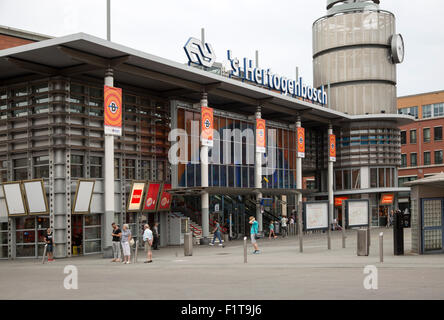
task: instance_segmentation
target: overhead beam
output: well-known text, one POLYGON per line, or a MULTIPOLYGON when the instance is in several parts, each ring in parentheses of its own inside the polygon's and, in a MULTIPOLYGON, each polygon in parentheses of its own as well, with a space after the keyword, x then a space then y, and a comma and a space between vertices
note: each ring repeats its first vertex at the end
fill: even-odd
POLYGON ((23 69, 42 75, 50 75, 57 74, 59 70, 55 68, 45 65, 27 61, 11 57, 6 57, 5 59, 11 63, 17 66, 22 69, 23 69))
POLYGON ((73 59, 82 62, 89 64, 106 68, 109 67, 116 67, 128 61, 129 57, 128 55, 110 59, 91 54, 78 50, 62 46, 58 46, 59 50, 68 55, 73 59))

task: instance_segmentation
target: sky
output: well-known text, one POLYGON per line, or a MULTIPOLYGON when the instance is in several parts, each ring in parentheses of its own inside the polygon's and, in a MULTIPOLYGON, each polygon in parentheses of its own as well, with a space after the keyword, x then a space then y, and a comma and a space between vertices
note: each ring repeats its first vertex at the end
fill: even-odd
MULTIPOLYGON (((325 15, 327 0, 130 0, 111 0, 112 41, 136 49, 184 64, 187 60, 183 47, 190 36, 200 38, 200 31, 203 26, 206 31, 206 41, 212 44, 219 62, 226 60, 226 52, 229 48, 237 58, 247 57, 254 60, 256 50, 259 50, 259 60, 261 67, 271 68, 275 73, 291 78, 295 78, 295 67, 299 66, 299 73, 307 84, 312 83, 312 24, 316 19, 325 15)), ((440 90, 444 90, 444 17, 444 2, 440 0, 381 0, 381 9, 393 12, 397 18, 397 32, 403 34, 406 50, 405 61, 398 68, 398 96, 407 95, 440 90)), ((0 25, 12 27, 52 36, 60 36, 82 32, 106 39, 106 0, 0 0, 0 25)))

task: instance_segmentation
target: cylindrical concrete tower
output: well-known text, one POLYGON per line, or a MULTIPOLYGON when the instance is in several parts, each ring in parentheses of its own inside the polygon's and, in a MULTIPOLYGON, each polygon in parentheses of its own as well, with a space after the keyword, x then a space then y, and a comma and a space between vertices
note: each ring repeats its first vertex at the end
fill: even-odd
POLYGON ((396 63, 403 62, 404 48, 402 37, 396 34, 395 17, 392 13, 379 9, 380 0, 327 0, 327 15, 317 20, 313 26, 314 87, 326 86, 330 85, 330 105, 333 109, 353 115, 374 114, 384 113, 397 114, 396 101, 396 63))

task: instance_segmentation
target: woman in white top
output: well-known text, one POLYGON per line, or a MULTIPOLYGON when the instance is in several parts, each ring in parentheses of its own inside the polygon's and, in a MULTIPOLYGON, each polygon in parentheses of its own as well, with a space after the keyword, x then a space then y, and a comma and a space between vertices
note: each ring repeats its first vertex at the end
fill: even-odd
POLYGON ((125 264, 130 264, 131 249, 130 248, 130 242, 132 238, 131 232, 129 228, 128 224, 124 224, 123 227, 121 235, 121 241, 123 252, 124 257, 123 262, 125 264))

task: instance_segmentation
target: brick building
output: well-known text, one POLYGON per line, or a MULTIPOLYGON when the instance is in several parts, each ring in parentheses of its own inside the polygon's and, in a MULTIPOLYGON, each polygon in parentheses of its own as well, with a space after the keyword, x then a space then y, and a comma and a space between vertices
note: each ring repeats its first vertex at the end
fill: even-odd
POLYGON ((19 46, 27 44, 34 42, 46 40, 52 37, 31 32, 4 26, 0 26, 0 50, 19 46))
POLYGON ((440 91, 400 97, 398 100, 398 112, 401 114, 409 114, 418 119, 413 123, 400 127, 401 131, 401 166, 398 172, 399 182, 400 187, 406 182, 424 178, 437 173, 444 172, 443 154, 444 146, 443 136, 444 116, 444 91, 440 91))

